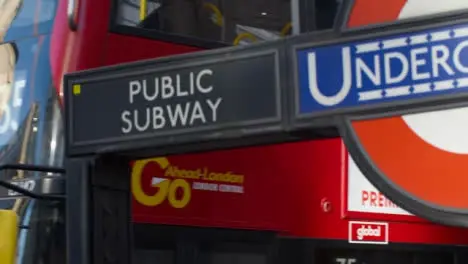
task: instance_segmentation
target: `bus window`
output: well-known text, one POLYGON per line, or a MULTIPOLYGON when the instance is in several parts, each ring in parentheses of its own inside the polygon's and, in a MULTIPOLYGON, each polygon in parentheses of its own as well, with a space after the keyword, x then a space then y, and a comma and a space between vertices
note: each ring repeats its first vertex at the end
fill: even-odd
POLYGON ((315 8, 316 12, 315 21, 315 30, 322 30, 331 29, 335 25, 337 13, 338 13, 342 0, 315 0, 315 8))
POLYGON ((171 0, 118 0, 117 14, 115 16, 117 26, 124 26, 135 29, 134 32, 147 30, 149 37, 151 31, 154 37, 158 32, 178 36, 183 36, 231 45, 244 44, 267 40, 275 40, 291 34, 292 30, 291 11, 291 0, 171 0))
MULTIPOLYGON (((11 213, 17 216, 17 220, 15 224, 19 229, 16 236, 14 238, 16 247, 15 256, 17 264, 34 264, 38 263, 57 264, 62 264, 66 262, 65 237, 65 205, 62 200, 39 200, 28 197, 9 189, 0 186, 0 209, 11 213)), ((19 179, 8 179, 2 178, 8 170, 0 171, 0 180, 7 182, 28 191, 41 195, 63 195, 64 178, 60 176, 55 175, 48 177, 36 178, 32 177, 19 179)), ((6 236, 0 235, 0 245, 5 243, 6 236)), ((18 173, 20 170, 12 170, 18 173)), ((0 229, 0 234, 4 233, 0 229)), ((0 261, 2 264, 7 262, 0 261)))
POLYGON ((210 245, 203 245, 201 250, 197 264, 268 264, 268 252, 266 247, 260 244, 240 243, 218 243, 210 245))
POLYGON ((157 249, 136 249, 134 250, 133 259, 133 263, 144 264, 148 263, 149 264, 153 263, 164 264, 170 264, 175 263, 175 255, 173 250, 157 249))
POLYGON ((133 240, 134 247, 132 255, 132 263, 145 264, 175 264, 177 250, 176 239, 174 235, 173 228, 163 228, 165 226, 140 224, 133 224, 133 240))
POLYGON ((225 45, 240 45, 279 39, 289 35, 319 30, 331 29, 335 24, 336 19, 342 0, 194 0, 117 0, 116 14, 113 15, 113 32, 179 42, 189 45, 202 42, 221 43, 225 45), (185 38, 183 42, 180 37, 185 38))
POLYGON ((0 0, 0 41, 9 41, 21 39, 21 38, 35 36, 43 34, 50 33, 55 15, 58 0, 43 0, 39 1, 35 0, 0 0))
POLYGON ((272 247, 273 235, 268 232, 239 230, 233 229, 224 229, 162 225, 139 224, 133 224, 133 240, 134 248, 132 254, 133 263, 144 264, 253 264, 266 264, 270 263, 272 247))
POLYGON ((452 253, 446 252, 419 252, 419 254, 416 254, 414 264, 435 264, 450 263, 454 263, 455 261, 454 256, 452 253))
POLYGON ((396 263, 407 264, 414 264, 414 257, 412 253, 407 251, 395 249, 385 250, 380 249, 378 250, 373 250, 362 250, 358 251, 359 256, 358 258, 362 263, 377 264, 392 264, 396 263))
POLYGON ((454 254, 450 252, 436 251, 430 249, 422 250, 399 249, 395 248, 389 249, 372 249, 366 248, 362 249, 352 248, 318 248, 316 251, 316 256, 315 263, 320 264, 396 264, 394 263, 403 264, 450 264, 455 262, 454 254))
POLYGON ((65 247, 66 243, 65 226, 65 206, 63 202, 59 201, 50 201, 38 200, 27 198, 23 198, 23 204, 19 210, 20 219, 19 224, 21 228, 17 238, 18 243, 17 258, 17 263, 26 264, 44 263, 53 264, 61 264, 66 263, 66 252, 65 247))

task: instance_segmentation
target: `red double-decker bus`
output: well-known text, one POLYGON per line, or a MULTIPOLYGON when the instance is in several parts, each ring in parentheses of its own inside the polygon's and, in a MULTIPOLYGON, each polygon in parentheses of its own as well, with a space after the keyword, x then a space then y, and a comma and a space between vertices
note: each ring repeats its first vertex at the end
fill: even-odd
MULTIPOLYGON (((18 233, 13 232, 1 251, 0 258, 1 263, 77 263, 67 257, 65 225, 65 208, 63 200, 67 198, 63 185, 66 176, 63 169, 62 78, 65 73, 121 63, 230 46, 277 40, 292 35, 336 30, 342 25, 357 27, 381 23, 438 12, 458 10, 466 6, 465 1, 452 1, 440 8, 438 1, 426 2, 395 0, 388 1, 278 0, 223 1, 155 0, 66 0, 0 0, 0 142, 3 186, 0 203, 2 208, 18 216, 18 233), (353 10, 350 16, 345 16, 347 10, 353 10)), ((355 167, 341 141, 333 139, 176 156, 158 157, 134 162, 132 172, 133 238, 133 263, 230 263, 234 264, 269 263, 336 263, 401 264, 412 263, 441 264, 466 262, 467 230, 436 225, 414 216, 395 205, 376 190, 355 167)), ((107 103, 102 102, 104 112, 107 103)))

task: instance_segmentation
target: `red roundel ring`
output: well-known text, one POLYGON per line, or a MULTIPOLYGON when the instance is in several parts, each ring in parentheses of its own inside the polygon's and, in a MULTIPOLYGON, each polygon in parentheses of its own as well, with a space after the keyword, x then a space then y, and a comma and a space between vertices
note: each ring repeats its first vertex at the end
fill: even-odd
MULTIPOLYGON (((468 227, 468 154, 451 152, 437 147, 430 143, 410 128, 403 115, 374 119, 348 119, 343 122, 341 132, 346 145, 354 160, 369 180, 387 196, 403 208, 419 216, 441 223, 468 227)), ((400 17, 403 9, 407 7, 407 0, 355 0, 350 7, 348 18, 344 27, 351 28, 394 21, 400 17)), ((419 5, 420 12, 414 12, 414 2, 419 1, 435 2, 424 0, 414 0, 411 12, 424 15, 425 4, 419 5)), ((461 5, 457 3, 457 8, 461 5)))

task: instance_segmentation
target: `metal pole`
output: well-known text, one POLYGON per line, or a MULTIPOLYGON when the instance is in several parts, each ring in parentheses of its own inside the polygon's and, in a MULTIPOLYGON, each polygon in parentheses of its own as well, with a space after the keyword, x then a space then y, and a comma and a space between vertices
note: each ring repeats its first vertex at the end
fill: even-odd
POLYGON ((91 195, 92 199, 91 204, 92 210, 93 254, 92 252, 93 264, 131 264, 132 239, 131 232, 131 207, 130 176, 130 165, 128 160, 112 157, 100 157, 96 162, 93 171, 91 195))
POLYGON ((65 161, 66 175, 66 215, 67 259, 67 264, 91 264, 90 253, 90 227, 89 223, 90 217, 89 203, 90 195, 91 161, 86 159, 68 159, 65 161))

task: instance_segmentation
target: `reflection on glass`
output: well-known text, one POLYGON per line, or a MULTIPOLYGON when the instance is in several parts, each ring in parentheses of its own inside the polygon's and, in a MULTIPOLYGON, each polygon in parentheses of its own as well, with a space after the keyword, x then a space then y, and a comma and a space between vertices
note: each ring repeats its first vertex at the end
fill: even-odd
MULTIPOLYGON (((50 28, 55 10, 56 0, 0 0, 0 4, 4 7, 8 4, 8 9, 0 8, 0 21, 2 28, 0 32, 0 164, 25 164, 44 165, 60 167, 63 161, 63 132, 60 107, 58 97, 52 83, 52 77, 50 69, 50 36, 34 37, 45 29, 50 28)), ((34 264, 38 263, 59 264, 65 263, 64 208, 63 202, 40 201, 24 197, 18 197, 16 193, 0 188, 0 208, 13 210, 18 214, 20 229, 17 244, 17 264, 34 264)), ((9 181, 16 179, 36 179, 46 176, 56 176, 45 173, 9 170, 0 172, 0 179, 9 181)))
POLYGON ((17 55, 14 48, 12 44, 6 44, 0 46, 0 59, 1 57, 0 64, 0 118, 3 118, 9 101, 12 93, 12 85, 14 81, 14 71, 17 59, 17 55))
POLYGON ((236 45, 252 43, 259 41, 275 40, 291 34, 292 30, 291 17, 291 0, 285 0, 197 0, 193 1, 181 0, 173 0, 169 1, 159 0, 119 0, 118 12, 116 16, 117 24, 181 35, 236 45))
MULTIPOLYGON (((63 132, 61 116, 57 94, 52 84, 52 78, 50 68, 50 37, 46 35, 51 30, 58 0, 0 0, 0 164, 33 164, 38 165, 61 166, 63 159, 63 132)), ((40 201, 21 196, 4 188, 0 188, 0 208, 14 210, 19 217, 20 230, 17 243, 17 264, 35 264, 39 263, 58 264, 65 263, 64 206, 62 202, 40 201)), ((0 179, 9 181, 16 179, 36 179, 46 176, 51 176, 44 173, 8 170, 10 171, 0 171, 0 179)))
POLYGON ((20 232, 18 240, 17 264, 35 264, 39 263, 56 264, 61 264, 66 263, 65 258, 65 240, 64 227, 65 223, 64 216, 64 207, 63 203, 59 202, 35 200, 25 198, 28 209, 20 216, 24 219, 20 224, 20 232))
POLYGON ((0 42, 2 42, 5 35, 12 22, 16 15, 20 5, 22 1, 20 0, 0 0, 0 42))
POLYGON ((57 4, 58 0, 0 0, 0 43, 4 42, 17 40, 21 38, 35 36, 48 33, 50 32, 55 14, 57 4))
POLYGON ((302 32, 331 29, 335 24, 337 15, 343 0, 323 0, 307 1, 307 7, 299 10, 299 1, 294 0, 162 0, 118 0, 118 9, 116 7, 115 24, 134 28, 137 35, 142 33, 149 37, 153 34, 157 35, 157 31, 167 33, 235 45, 249 44, 261 41, 271 41, 302 32), (304 28, 293 28, 293 19, 295 27, 304 22, 304 28))

